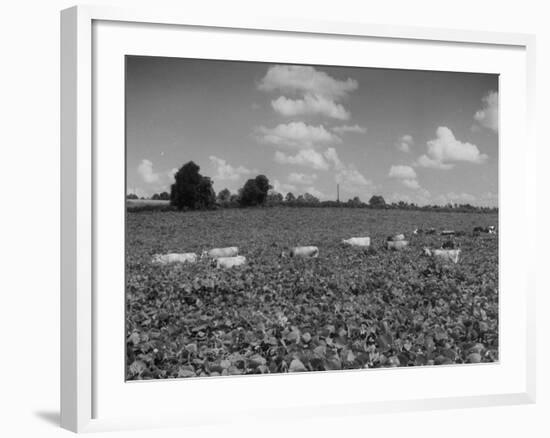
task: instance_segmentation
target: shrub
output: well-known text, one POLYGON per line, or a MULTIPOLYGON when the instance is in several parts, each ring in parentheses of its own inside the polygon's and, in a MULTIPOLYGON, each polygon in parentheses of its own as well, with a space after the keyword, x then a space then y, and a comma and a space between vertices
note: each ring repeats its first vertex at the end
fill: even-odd
POLYGON ((191 161, 181 167, 175 175, 175 182, 171 187, 171 192, 170 196, 171 204, 180 210, 186 208, 194 210, 199 209, 206 209, 213 208, 215 204, 215 193, 212 187, 212 182, 209 177, 203 176, 199 173, 200 167, 191 161))
POLYGON ((248 180, 240 191, 240 197, 239 201, 241 206, 254 206, 263 205, 267 198, 269 190, 273 187, 269 183, 268 178, 264 175, 258 175, 256 178, 248 180))

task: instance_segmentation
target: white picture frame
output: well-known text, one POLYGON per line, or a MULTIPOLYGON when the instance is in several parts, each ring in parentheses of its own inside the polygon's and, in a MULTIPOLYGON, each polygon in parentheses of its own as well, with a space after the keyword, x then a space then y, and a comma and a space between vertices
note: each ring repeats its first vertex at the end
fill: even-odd
MULTIPOLYGON (((61 427, 77 432, 199 424, 254 418, 273 418, 281 414, 302 417, 400 411, 529 403, 535 401, 535 344, 534 273, 525 254, 533 253, 534 241, 529 235, 524 242, 512 243, 513 233, 520 225, 535 228, 535 143, 533 134, 535 38, 531 35, 377 25, 361 23, 315 22, 306 20, 247 17, 230 21, 216 15, 202 16, 154 9, 136 10, 89 6, 77 6, 61 12, 61 392, 61 427), (504 342, 510 334, 508 316, 517 316, 517 341, 522 347, 515 358, 504 357, 495 369, 467 366, 463 374, 452 367, 427 368, 408 375, 406 370, 378 370, 376 379, 441 379, 456 378, 490 380, 486 377, 512 365, 513 370, 502 373, 499 378, 514 384, 487 387, 479 392, 439 392, 437 396, 419 397, 412 391, 367 400, 357 397, 347 399, 346 391, 333 390, 314 402, 305 398, 294 406, 284 405, 282 393, 292 387, 309 387, 322 378, 332 388, 341 388, 343 383, 352 384, 371 370, 342 373, 317 373, 313 376, 242 377, 186 381, 186 391, 208 394, 214 391, 241 391, 246 395, 252 386, 274 393, 274 403, 262 410, 255 407, 253 401, 236 411, 225 412, 220 407, 209 405, 199 399, 192 415, 184 414, 177 405, 168 411, 163 403, 147 407, 147 415, 131 415, 123 409, 124 401, 143 393, 144 399, 166 393, 167 403, 182 390, 181 381, 135 383, 120 381, 120 386, 131 389, 127 394, 107 392, 105 383, 117 378, 117 373, 105 377, 109 372, 102 349, 115 354, 120 346, 120 361, 124 355, 123 344, 104 347, 104 330, 113 326, 98 327, 98 315, 107 315, 108 300, 97 300, 97 284, 109 284, 111 279, 101 267, 103 260, 97 256, 104 248, 96 238, 103 233, 99 206, 103 201, 115 206, 121 198, 103 199, 98 173, 120 180, 116 166, 107 167, 95 148, 104 128, 96 129, 102 120, 101 79, 110 72, 108 61, 126 51, 129 38, 117 37, 116 25, 131 27, 133 54, 139 44, 146 46, 139 36, 147 25, 150 31, 160 33, 184 28, 204 34, 233 30, 242 38, 253 40, 263 34, 273 38, 337 38, 342 45, 348 38, 358 44, 365 40, 422 47, 427 51, 445 49, 446 45, 467 49, 482 48, 485 55, 493 52, 516 69, 507 86, 515 100, 503 98, 501 124, 517 115, 515 131, 503 129, 501 149, 503 165, 522 159, 515 186, 506 183, 507 170, 501 169, 500 197, 505 207, 506 196, 521 198, 529 208, 501 209, 501 253, 504 257, 501 267, 501 282, 516 282, 517 296, 505 295, 501 335, 504 342), (502 150, 512 140, 520 138, 526 139, 519 151, 502 150), (518 266, 516 272, 502 271, 516 262, 518 266), (98 24, 107 23, 105 32, 93 28, 98 24), (106 407, 105 397, 113 399, 112 406, 106 407), (514 249, 523 250, 523 256, 514 253, 514 249), (515 102, 519 108, 507 110, 515 102), (246 387, 235 381, 250 383, 246 387)), ((460 68, 462 62, 458 59, 448 63, 447 69, 460 68)), ((114 109, 113 124, 120 123, 124 116, 114 109)), ((268 49, 265 60, 275 59, 277 55, 268 49)), ((199 44, 194 53, 210 49, 199 44)), ((144 51, 155 52, 153 41, 144 51)), ((110 86, 118 86, 123 78, 118 77, 110 86)), ((496 61, 493 73, 501 73, 496 61)), ((480 71, 487 71, 487 67, 479 66, 480 71)), ((251 52, 250 59, 258 55, 251 52)))

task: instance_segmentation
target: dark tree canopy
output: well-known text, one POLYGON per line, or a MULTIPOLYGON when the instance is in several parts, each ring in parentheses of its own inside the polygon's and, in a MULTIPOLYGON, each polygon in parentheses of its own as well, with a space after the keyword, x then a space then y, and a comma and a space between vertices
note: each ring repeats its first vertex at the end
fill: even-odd
POLYGON ((362 205, 362 203, 359 197, 357 196, 356 196, 353 198, 348 200, 348 204, 351 206, 358 207, 362 205))
POLYGON ((294 194, 290 192, 288 192, 285 198, 285 201, 288 202, 292 202, 296 200, 296 198, 294 194))
POLYGON ((259 191, 258 203, 260 204, 260 205, 265 203, 269 190, 273 188, 272 187, 269 183, 269 182, 268 178, 264 175, 258 175, 255 179, 256 184, 259 191))
POLYGON ((217 201, 221 204, 226 204, 230 202, 231 200, 231 192, 228 190, 230 189, 225 188, 218 193, 217 197, 217 201))
POLYGON ((384 199, 381 195, 374 195, 370 198, 369 202, 369 204, 371 207, 380 208, 384 208, 386 205, 386 203, 384 199))
POLYGON ((268 193, 267 200, 270 204, 280 204, 282 201, 283 203, 283 196, 282 194, 275 191, 271 191, 268 193))
POLYGON ((318 203, 320 202, 318 198, 311 194, 306 192, 303 196, 305 202, 308 203, 318 203))
POLYGON ((151 198, 153 200, 170 200, 170 194, 166 192, 161 192, 160 194, 158 193, 153 194, 151 198))
POLYGON ((272 187, 269 183, 268 178, 264 175, 258 175, 256 178, 247 180, 244 186, 240 191, 240 202, 241 206, 255 206, 262 205, 265 203, 269 191, 272 187))
POLYGON ((212 187, 212 182, 210 178, 203 176, 199 173, 200 167, 191 161, 181 167, 175 175, 175 182, 171 187, 171 192, 170 196, 171 204, 180 209, 186 208, 193 209, 205 209, 212 208, 215 203, 215 193, 212 187))
POLYGON ((129 194, 125 197, 128 199, 134 200, 139 199, 137 195, 133 193, 129 194))

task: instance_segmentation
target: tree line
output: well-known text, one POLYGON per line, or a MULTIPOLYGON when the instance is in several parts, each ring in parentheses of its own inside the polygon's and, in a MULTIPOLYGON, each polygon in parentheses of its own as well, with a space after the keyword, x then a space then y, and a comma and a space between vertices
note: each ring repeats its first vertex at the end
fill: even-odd
MULTIPOLYGON (((237 193, 231 193, 229 189, 225 188, 216 194, 213 188, 213 183, 210 177, 201 175, 199 166, 191 160, 182 166, 174 175, 175 180, 169 192, 156 193, 149 199, 170 201, 170 206, 175 209, 182 210, 202 210, 220 208, 228 208, 283 205, 290 207, 334 207, 419 210, 436 211, 470 212, 474 211, 483 212, 495 212, 499 209, 495 207, 479 207, 468 204, 427 205, 423 206, 402 201, 387 203, 381 195, 372 195, 366 204, 357 196, 344 202, 331 200, 323 202, 309 192, 295 196, 291 191, 284 195, 275 191, 265 175, 259 175, 246 181, 237 193)), ((128 194, 127 199, 139 199, 135 194, 128 194)))

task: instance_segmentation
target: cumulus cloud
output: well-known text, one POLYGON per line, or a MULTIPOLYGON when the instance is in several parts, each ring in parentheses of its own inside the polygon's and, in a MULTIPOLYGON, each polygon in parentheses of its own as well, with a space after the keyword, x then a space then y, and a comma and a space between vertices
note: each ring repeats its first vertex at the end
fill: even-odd
POLYGON ((402 135, 396 144, 397 149, 403 152, 410 152, 411 148, 414 143, 414 138, 410 135, 402 135))
POLYGON ((319 115, 340 120, 347 120, 351 117, 349 111, 339 102, 358 87, 358 82, 350 78, 343 80, 334 78, 324 72, 309 66, 276 65, 269 68, 266 74, 257 86, 260 90, 268 92, 280 92, 284 94, 271 102, 273 109, 284 116, 291 117, 302 115, 319 115))
POLYGON ((317 175, 315 174, 306 174, 293 172, 291 173, 290 173, 288 177, 288 181, 291 183, 298 184, 311 184, 317 179, 317 175))
POLYGON ((283 183, 282 184, 279 180, 275 179, 272 183, 273 189, 276 192, 280 193, 284 195, 289 192, 295 192, 296 190, 296 186, 291 184, 283 183))
POLYGON ((322 144, 340 143, 342 139, 325 129, 323 125, 316 126, 308 125, 302 122, 291 122, 287 124, 280 124, 273 128, 268 128, 261 126, 256 129, 257 138, 260 142, 277 146, 282 146, 292 149, 309 149, 322 144))
POLYGON ((431 158, 426 155, 421 155, 418 159, 415 164, 422 167, 438 169, 446 170, 450 169, 454 167, 454 164, 447 164, 443 163, 431 158))
MULTIPOLYGON (((372 182, 363 175, 355 166, 345 164, 338 155, 334 147, 329 147, 323 153, 313 148, 301 149, 294 155, 285 153, 277 150, 273 159, 279 164, 296 165, 306 167, 313 169, 326 171, 333 170, 334 174, 334 181, 339 184, 342 190, 351 194, 357 194, 363 192, 365 189, 373 186, 372 182)), ((299 186, 308 185, 307 191, 317 197, 325 197, 313 186, 313 182, 317 179, 317 175, 313 174, 309 175, 303 173, 291 172, 288 178, 289 182, 299 186)))
POLYGON ((313 67, 309 66, 276 65, 269 68, 265 76, 259 83, 258 88, 264 91, 278 91, 321 96, 335 100, 345 97, 349 93, 357 89, 358 85, 357 81, 350 78, 343 80, 336 79, 324 72, 317 70, 313 67))
POLYGON ((311 186, 306 188, 305 193, 308 193, 320 199, 325 199, 328 197, 321 191, 316 189, 315 187, 311 186))
POLYGON ((280 193, 284 196, 289 192, 291 192, 296 196, 302 194, 308 193, 320 199, 326 199, 327 197, 325 193, 319 190, 315 187, 310 185, 310 186, 299 188, 295 185, 286 183, 282 183, 276 179, 272 183, 273 187, 273 191, 280 193))
POLYGON ((219 158, 215 156, 209 156, 209 159, 214 167, 216 171, 216 173, 213 178, 219 180, 224 180, 235 181, 239 179, 243 176, 252 173, 252 171, 242 166, 235 167, 229 164, 226 160, 219 158))
POLYGON ((489 192, 482 193, 478 198, 477 204, 484 206, 494 207, 498 206, 498 193, 493 192, 489 191, 489 192))
POLYGON ((388 176, 393 178, 404 179, 416 179, 417 176, 415 171, 412 167, 405 165, 392 165, 389 172, 388 176))
POLYGON ((390 202, 396 202, 403 201, 409 203, 414 203, 418 205, 428 205, 433 203, 431 197, 431 193, 427 190, 421 187, 413 191, 410 191, 407 193, 394 192, 388 196, 387 200, 390 202))
POLYGON ((416 190, 423 190, 417 179, 417 175, 415 171, 411 166, 403 165, 392 165, 389 171, 388 176, 392 178, 398 179, 403 185, 411 189, 416 190))
POLYGON ((341 105, 330 99, 320 95, 307 94, 302 98, 296 99, 292 99, 282 96, 270 102, 274 110, 284 116, 289 117, 301 115, 320 115, 340 120, 348 120, 351 114, 341 105))
MULTIPOLYGON (((286 155, 278 150, 275 155, 275 161, 281 164, 288 164, 299 165, 319 170, 334 170, 334 181, 339 184, 343 191, 349 192, 355 194, 360 192, 369 187, 372 187, 372 182, 368 179, 358 170, 352 165, 347 165, 342 162, 334 148, 328 148, 323 154, 313 149, 302 150, 296 155, 292 156, 286 155)), ((296 184, 306 183, 307 179, 301 174, 295 173, 292 177, 292 182, 296 184)), ((313 181, 316 178, 309 178, 313 181)), ((289 182, 291 178, 289 175, 289 182)))
POLYGON ((440 194, 434 197, 433 202, 439 205, 454 204, 470 204, 485 207, 498 207, 498 195, 493 192, 487 192, 475 195, 467 192, 449 192, 447 193, 440 194))
POLYGON ((488 128, 498 133, 498 109, 499 97, 498 92, 490 91, 487 95, 482 98, 482 108, 477 111, 474 116, 475 121, 480 125, 484 127, 488 128))
POLYGON ((302 149, 295 155, 288 155, 280 151, 276 151, 274 158, 277 163, 282 164, 286 164, 299 165, 318 170, 328 170, 329 165, 322 153, 320 153, 313 149, 302 149))
POLYGON ((403 179, 402 182, 402 184, 411 189, 412 189, 416 190, 421 188, 420 184, 419 184, 418 180, 414 179, 403 179))
POLYGON ((147 191, 146 191, 139 187, 128 187, 127 190, 127 195, 133 194, 137 196, 139 198, 148 198, 150 195, 151 194, 147 191))
POLYGON ((324 154, 328 162, 332 164, 336 172, 335 175, 335 182, 345 191, 352 193, 357 193, 372 185, 372 181, 368 180, 363 174, 352 165, 346 165, 339 157, 335 149, 330 147, 324 154))
POLYGON ((328 162, 332 164, 337 169, 342 168, 343 164, 340 160, 335 149, 336 148, 329 148, 324 152, 324 156, 328 162))
POLYGON ((386 201, 393 203, 397 203, 401 201, 409 203, 414 202, 412 197, 410 193, 405 193, 393 192, 386 197, 386 201))
POLYGON ((437 195, 434 199, 434 202, 439 205, 454 204, 475 203, 477 199, 473 194, 467 193, 462 192, 462 193, 449 192, 449 193, 437 195))
POLYGON ((438 127, 435 139, 428 141, 427 146, 427 154, 422 155, 416 162, 418 166, 445 169, 449 169, 453 167, 455 162, 466 162, 478 164, 484 163, 488 158, 487 154, 482 154, 476 145, 469 143, 460 141, 456 139, 452 131, 446 127, 438 127))
POLYGON ((333 148, 328 148, 323 154, 327 162, 332 166, 335 171, 335 182, 345 191, 355 194, 364 190, 373 185, 371 180, 367 179, 363 174, 352 165, 345 164, 339 157, 335 149, 333 148))
POLYGON ((352 193, 357 193, 372 185, 372 182, 365 177, 362 173, 352 166, 346 166, 336 171, 335 179, 336 183, 340 184, 341 188, 345 191, 352 193))
POLYGON ((146 183, 150 184, 159 183, 160 181, 160 175, 153 170, 153 163, 147 159, 143 159, 138 166, 137 170, 139 174, 146 183))
POLYGON ((337 134, 352 133, 358 133, 363 134, 367 132, 367 129, 357 124, 353 125, 348 125, 336 126, 332 128, 332 131, 336 132, 337 134))

